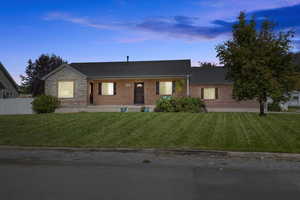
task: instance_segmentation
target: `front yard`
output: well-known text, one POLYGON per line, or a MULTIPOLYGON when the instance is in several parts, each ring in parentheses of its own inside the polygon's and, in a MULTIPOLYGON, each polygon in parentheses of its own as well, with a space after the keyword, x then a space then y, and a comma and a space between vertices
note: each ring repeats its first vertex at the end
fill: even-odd
POLYGON ((56 114, 0 116, 0 145, 43 146, 56 146, 60 147, 64 146, 75 147, 129 147, 138 148, 142 147, 149 148, 187 148, 217 150, 287 152, 300 153, 300 115, 294 114, 271 114, 266 117, 261 118, 255 113, 206 113, 201 114, 179 113, 77 113, 73 114, 56 114))

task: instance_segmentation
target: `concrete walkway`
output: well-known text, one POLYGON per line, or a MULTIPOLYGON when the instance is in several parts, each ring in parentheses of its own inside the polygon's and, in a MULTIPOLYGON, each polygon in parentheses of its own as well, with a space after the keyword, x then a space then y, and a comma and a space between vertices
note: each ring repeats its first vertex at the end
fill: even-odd
MULTIPOLYGON (((125 108, 124 107, 128 108, 128 112, 140 112, 142 107, 146 107, 149 108, 150 112, 154 112, 155 105, 142 105, 144 106, 136 105, 91 105, 87 106, 72 106, 74 107, 67 106, 56 109, 56 111, 54 112, 61 113, 65 113, 84 112, 121 112, 121 108, 125 108)), ((208 112, 259 112, 259 110, 255 108, 207 108, 208 112)))
POLYGON ((84 112, 121 112, 121 108, 128 108, 128 112, 141 112, 141 108, 144 107, 146 107, 150 109, 150 113, 151 112, 154 110, 155 106, 153 105, 142 105, 144 106, 136 105, 88 105, 90 106, 76 107, 63 107, 56 109, 55 113, 65 113, 84 112))
POLYGON ((257 108, 209 108, 208 106, 207 111, 210 112, 253 112, 258 113, 259 111, 259 109, 257 108))

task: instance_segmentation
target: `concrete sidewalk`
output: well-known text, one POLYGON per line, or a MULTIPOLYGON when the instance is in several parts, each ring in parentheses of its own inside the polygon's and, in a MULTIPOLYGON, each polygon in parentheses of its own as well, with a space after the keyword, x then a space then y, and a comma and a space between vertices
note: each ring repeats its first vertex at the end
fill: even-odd
POLYGON ((74 152, 105 152, 128 153, 139 153, 152 154, 156 155, 159 154, 180 155, 203 156, 211 156, 227 158, 235 158, 258 159, 270 159, 285 160, 289 160, 300 161, 300 154, 294 153, 282 153, 260 152, 245 152, 223 151, 206 150, 188 149, 165 149, 143 148, 145 149, 137 148, 87 148, 65 147, 41 147, 19 146, 10 146, 0 145, 0 151, 12 150, 19 151, 51 151, 74 152))

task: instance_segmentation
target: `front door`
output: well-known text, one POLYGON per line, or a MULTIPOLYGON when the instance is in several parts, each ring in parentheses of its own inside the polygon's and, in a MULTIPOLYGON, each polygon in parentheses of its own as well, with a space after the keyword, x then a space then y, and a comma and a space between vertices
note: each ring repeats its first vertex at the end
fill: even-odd
POLYGON ((92 82, 90 84, 90 104, 93 104, 93 92, 94 86, 92 82))
POLYGON ((144 83, 142 82, 137 82, 136 84, 135 82, 134 95, 134 104, 144 104, 144 83))

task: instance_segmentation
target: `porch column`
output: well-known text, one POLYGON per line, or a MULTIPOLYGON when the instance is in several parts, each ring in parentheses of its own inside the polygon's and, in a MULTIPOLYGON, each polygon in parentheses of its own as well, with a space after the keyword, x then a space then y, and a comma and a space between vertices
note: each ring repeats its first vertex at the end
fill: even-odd
POLYGON ((190 75, 187 75, 187 80, 186 78, 187 81, 187 85, 186 83, 187 87, 187 96, 190 96, 190 75))

